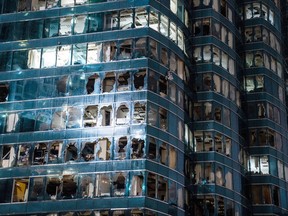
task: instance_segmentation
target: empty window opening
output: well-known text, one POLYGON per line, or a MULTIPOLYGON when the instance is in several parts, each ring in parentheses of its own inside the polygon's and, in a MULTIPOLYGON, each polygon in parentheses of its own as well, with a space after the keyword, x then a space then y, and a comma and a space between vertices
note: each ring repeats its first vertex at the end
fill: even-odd
POLYGON ((136 90, 142 90, 144 87, 146 74, 146 70, 144 70, 146 69, 142 70, 134 74, 134 86, 136 90))
POLYGON ((103 60, 104 62, 108 62, 112 61, 116 59, 117 49, 116 43, 114 42, 107 42, 103 43, 103 60))
POLYGON ((56 111, 53 115, 51 124, 51 128, 55 130, 59 130, 67 128, 66 127, 66 111, 56 111))
POLYGON ((132 178, 132 182, 130 188, 130 196, 142 196, 143 179, 144 179, 142 175, 134 175, 132 178))
POLYGON ((69 144, 67 148, 66 147, 65 158, 65 162, 69 161, 73 161, 77 160, 78 156, 78 150, 76 146, 75 147, 76 143, 72 143, 74 144, 69 144))
POLYGON ((107 138, 103 138, 105 139, 102 139, 98 141, 96 149, 97 159, 102 160, 109 160, 110 158, 110 154, 111 156, 110 149, 111 143, 107 138))
POLYGON ((93 196, 94 187, 92 177, 88 176, 83 176, 81 179, 81 187, 80 185, 81 194, 82 198, 88 198, 86 197, 92 198, 93 196))
POLYGON ((143 158, 144 154, 144 140, 140 139, 134 138, 132 140, 131 151, 132 149, 131 157, 132 159, 143 158))
POLYGON ((147 54, 147 41, 146 43, 147 38, 138 38, 140 39, 136 39, 134 50, 134 58, 141 58, 146 56, 147 54))
POLYGON ((103 93, 108 92, 109 92, 113 91, 115 82, 115 76, 114 72, 109 72, 105 74, 105 77, 102 82, 102 91, 103 93))
POLYGON ((117 82, 118 82, 118 85, 117 90, 120 91, 125 91, 129 90, 130 77, 130 73, 128 72, 124 73, 119 74, 117 82))
POLYGON ((20 145, 19 148, 18 152, 18 156, 17 165, 20 166, 26 166, 30 164, 30 157, 29 159, 30 153, 30 146, 28 145, 20 145))
POLYGON ((127 124, 129 121, 129 108, 125 105, 120 105, 117 110, 116 119, 116 124, 119 125, 127 124))
POLYGON ((128 141, 126 136, 124 137, 120 137, 117 144, 116 150, 115 154, 116 152, 116 156, 115 160, 116 159, 122 160, 126 158, 127 145, 128 141))
POLYGON ((99 63, 101 60, 102 47, 102 43, 88 43, 87 54, 87 64, 92 64, 99 63))
POLYGON ((62 191, 61 195, 63 199, 71 199, 75 197, 77 190, 77 184, 74 180, 74 176, 72 175, 64 175, 62 180, 63 182, 62 181, 63 186, 62 187, 62 191))
POLYGON ((71 31, 73 21, 72 23, 72 17, 62 17, 64 18, 60 18, 60 25, 59 34, 62 35, 71 35, 72 32, 71 31))
POLYGON ((156 175, 151 173, 148 173, 147 182, 147 196, 150 197, 155 198, 156 196, 156 175))
POLYGON ((83 143, 82 148, 81 155, 85 161, 90 161, 95 159, 96 142, 85 142, 87 143, 83 143))
POLYGON ((45 143, 39 143, 35 146, 34 150, 33 159, 33 165, 42 165, 47 163, 48 157, 48 151, 47 144, 45 143))
POLYGON ((167 117, 167 110, 161 107, 159 109, 159 116, 160 128, 163 130, 167 130, 168 126, 167 117))
POLYGON ((120 172, 121 173, 115 173, 113 176, 114 193, 115 196, 123 196, 125 194, 126 182, 126 176, 128 176, 124 173, 120 172))
POLYGON ((59 178, 55 177, 50 177, 52 178, 48 178, 46 188, 46 192, 49 196, 51 200, 56 200, 61 190, 60 191, 61 182, 59 178))
POLYGON ((159 92, 161 96, 166 96, 167 94, 168 83, 166 77, 162 75, 160 75, 159 80, 159 92))
POLYGON ((158 177, 158 194, 157 192, 158 197, 157 198, 163 201, 167 201, 168 197, 168 184, 167 179, 163 178, 165 177, 159 176, 158 177))
POLYGON ((134 123, 139 123, 137 124, 145 123, 146 119, 146 103, 144 103, 136 102, 134 105, 133 122, 134 123))
POLYGON ((120 44, 120 50, 118 58, 119 60, 130 59, 132 54, 132 40, 126 40, 121 43, 120 44))
POLYGON ((62 142, 56 142, 52 143, 52 144, 49 151, 49 162, 56 162, 56 163, 60 160, 62 147, 62 142))
POLYGON ((85 33, 85 25, 87 16, 85 15, 79 15, 81 16, 76 16, 74 19, 74 33, 77 34, 85 33))
POLYGON ((87 106, 84 111, 83 116, 83 121, 84 127, 95 127, 97 124, 98 108, 98 106, 96 105, 90 105, 92 106, 87 106))
POLYGON ((45 189, 44 181, 43 177, 36 177, 34 178, 33 178, 29 181, 32 181, 32 189, 29 195, 29 201, 42 201, 43 199, 44 187, 45 189))
POLYGON ((10 167, 14 166, 15 160, 16 159, 15 148, 13 146, 3 145, 2 148, 3 146, 2 155, 2 166, 3 168, 10 167))
POLYGON ((14 182, 13 192, 13 196, 12 201, 15 202, 26 202, 28 198, 28 191, 29 179, 15 179, 14 182))
POLYGON ((109 126, 111 125, 112 117, 112 107, 111 105, 109 106, 105 106, 101 108, 100 113, 100 118, 102 118, 101 125, 104 126, 109 126))
POLYGON ((0 83, 0 102, 4 102, 8 100, 9 88, 9 84, 4 83, 0 83))
POLYGON ((99 174, 97 175, 96 184, 96 196, 110 196, 110 187, 111 183, 109 182, 111 182, 110 175, 108 174, 99 174))
POLYGON ((96 90, 95 94, 96 93, 99 91, 97 91, 100 86, 99 87, 100 78, 99 80, 99 76, 98 74, 94 74, 90 76, 89 76, 88 80, 86 84, 86 90, 87 94, 91 94, 92 93, 96 90))
POLYGON ((167 165, 167 155, 168 157, 167 145, 166 143, 162 143, 159 149, 160 161, 161 164, 167 165))

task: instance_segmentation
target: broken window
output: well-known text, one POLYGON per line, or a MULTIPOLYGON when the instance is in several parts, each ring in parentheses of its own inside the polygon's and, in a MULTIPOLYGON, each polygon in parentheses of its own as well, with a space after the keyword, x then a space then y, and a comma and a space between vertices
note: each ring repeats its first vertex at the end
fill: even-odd
POLYGON ((66 46, 61 46, 57 47, 57 62, 56 66, 65 66, 70 65, 71 61, 71 45, 64 45, 66 46))
POLYGON ((155 138, 151 137, 150 136, 149 141, 148 154, 148 158, 154 160, 156 159, 157 155, 157 149, 156 142, 155 138))
POLYGON ((177 28, 175 23, 174 22, 170 22, 170 26, 169 37, 174 43, 177 43, 177 28))
POLYGON ((167 37, 168 37, 168 33, 169 27, 168 29, 169 22, 168 17, 164 15, 160 14, 160 30, 161 34, 162 34, 167 37))
POLYGON ((116 29, 120 28, 118 26, 119 24, 118 11, 111 11, 106 13, 105 12, 104 21, 104 29, 109 31, 110 30, 116 29))
POLYGON ((120 29, 129 29, 134 27, 133 18, 133 10, 131 9, 127 9, 125 10, 121 10, 120 13, 120 29))
POLYGON ((105 106, 101 107, 100 112, 100 119, 99 119, 101 122, 101 126, 110 126, 112 123, 112 117, 113 119, 112 112, 112 107, 111 105, 109 106, 105 106))
POLYGON ((171 146, 170 145, 169 152, 169 167, 173 169, 177 168, 176 167, 177 161, 177 151, 175 147, 171 146))
POLYGON ((45 185, 44 184, 44 178, 42 177, 37 177, 30 179, 31 184, 30 184, 32 188, 30 191, 29 197, 29 201, 42 201, 43 199, 45 185))
POLYGON ((113 175, 113 179, 112 180, 113 182, 114 196, 124 196, 125 194, 126 182, 127 174, 122 172, 118 173, 114 173, 113 175))
POLYGON ((62 181, 62 188, 61 195, 63 199, 73 199, 75 197, 77 190, 77 179, 72 175, 64 175, 62 181))
POLYGON ((103 55, 103 60, 104 62, 108 62, 112 61, 116 59, 117 49, 116 42, 107 42, 103 43, 103 51, 102 49, 103 55))
POLYGON ((95 127, 97 124, 98 110, 98 106, 96 105, 89 105, 91 106, 87 106, 84 111, 83 116, 83 121, 84 127, 95 127))
POLYGON ((47 143, 39 143, 35 145, 34 151, 32 164, 35 165, 42 165, 47 163, 48 157, 48 152, 47 143))
POLYGON ((8 100, 9 88, 9 84, 7 83, 0 83, 0 102, 4 102, 8 100))
POLYGON ((165 66, 169 65, 168 64, 168 53, 166 48, 162 47, 161 48, 161 54, 160 55, 161 59, 161 63, 165 66))
POLYGON ((102 45, 102 43, 88 43, 87 52, 87 64, 93 64, 101 62, 102 45))
POLYGON ((162 130, 167 130, 168 128, 168 114, 167 110, 161 107, 159 107, 159 124, 161 125, 159 125, 162 130))
POLYGON ((78 34, 85 33, 86 31, 86 20, 87 16, 85 15, 80 15, 75 17, 74 18, 74 34, 78 34))
POLYGON ((158 197, 157 198, 163 201, 168 201, 168 184, 167 179, 161 176, 158 176, 158 194, 157 192, 158 197))
POLYGON ((157 197, 156 196, 156 175, 152 173, 148 173, 147 182, 147 196, 153 198, 157 197))
POLYGON ((146 8, 136 8, 135 11, 135 27, 138 28, 143 27, 147 27, 148 23, 148 14, 146 8))
POLYGON ((133 175, 131 181, 131 185, 129 189, 129 195, 132 196, 142 196, 143 175, 133 175))
POLYGON ((47 48, 43 48, 42 57, 41 67, 44 68, 55 67, 56 63, 56 47, 45 47, 47 48))
POLYGON ((144 88, 145 84, 146 71, 147 70, 143 69, 138 72, 134 74, 134 86, 136 90, 142 90, 144 88))
POLYGON ((126 158, 127 145, 128 141, 126 136, 124 137, 120 137, 118 140, 115 150, 115 159, 122 160, 126 158))
POLYGON ((137 138, 133 138, 132 140, 131 149, 131 159, 134 159, 143 158, 144 154, 144 140, 142 139, 137 138))
POLYGON ((150 50, 149 54, 150 53, 149 57, 155 60, 158 60, 158 44, 155 40, 151 39, 149 41, 149 49, 150 47, 149 52, 150 50))
POLYGON ((94 187, 93 180, 92 176, 84 175, 82 177, 81 175, 80 186, 80 193, 83 199, 84 198, 93 198, 94 187))
POLYGON ((102 91, 103 93, 108 92, 109 92, 113 91, 115 82, 115 73, 113 72, 107 72, 105 75, 105 77, 102 82, 102 91))
POLYGON ((159 92, 161 96, 166 96, 167 94, 168 86, 168 82, 165 76, 161 75, 160 75, 158 83, 159 85, 159 92))
POLYGON ((32 68, 36 69, 40 68, 40 66, 41 60, 40 62, 41 54, 41 49, 32 49, 34 50, 29 50, 28 53, 28 57, 27 64, 28 68, 32 68))
POLYGON ((2 163, 2 167, 5 168, 14 166, 15 161, 16 157, 15 150, 14 146, 4 145, 2 145, 2 157, 1 159, 2 163))
POLYGON ((95 160, 95 154, 96 146, 96 142, 86 142, 82 144, 81 156, 82 156, 85 161, 88 161, 95 160))
POLYGON ((53 143, 52 143, 50 148, 49 151, 49 162, 52 163, 58 163, 61 157, 62 144, 64 143, 60 142, 55 142, 53 143))
POLYGON ((29 179, 25 179, 26 178, 22 179, 16 179, 14 180, 13 195, 12 202, 26 202, 28 199, 28 193, 29 179))
POLYGON ((81 119, 82 113, 80 108, 70 107, 68 109, 68 115, 66 128, 78 128, 82 126, 82 117, 81 119))
POLYGON ((68 75, 67 75, 60 77, 60 79, 58 80, 57 81, 56 87, 58 95, 61 96, 65 96, 69 94, 68 91, 68 87, 70 79, 68 75))
POLYGON ((77 44, 73 45, 73 49, 72 62, 73 65, 86 64, 86 59, 87 55, 86 57, 87 44, 85 43, 81 44, 77 44))
POLYGON ((66 35, 64 36, 71 35, 72 31, 72 26, 73 22, 72 17, 62 17, 64 18, 60 18, 60 23, 59 34, 62 35, 66 35))
POLYGON ((124 73, 122 73, 118 75, 118 80, 117 78, 118 84, 117 90, 120 91, 125 91, 129 90, 130 78, 130 73, 128 72, 124 73))
POLYGON ((100 87, 100 79, 98 74, 94 74, 90 76, 89 75, 88 80, 86 84, 86 90, 87 94, 95 93, 99 93, 100 87))
POLYGON ((137 102, 135 103, 134 104, 133 121, 133 123, 139 123, 137 124, 145 123, 146 121, 146 103, 137 102))
POLYGON ((111 141, 110 143, 109 139, 105 138, 100 140, 99 140, 96 147, 96 155, 98 160, 108 160, 110 159, 110 155, 111 155, 110 151, 111 141))
POLYGON ((110 196, 110 187, 111 183, 110 174, 106 174, 104 173, 102 174, 98 174, 96 180, 96 190, 95 195, 98 196, 110 196))
POLYGON ((66 127, 66 111, 55 111, 53 115, 51 124, 51 128, 54 130, 58 130, 65 129, 66 127))
POLYGON ((157 120, 157 111, 154 105, 150 105, 149 107, 148 116, 148 123, 151 125, 156 126, 157 120))
POLYGON ((217 122, 221 122, 221 108, 219 107, 215 107, 214 110, 214 120, 219 121, 217 122))
POLYGON ((47 179, 46 192, 49 196, 51 200, 56 200, 58 197, 61 190, 61 180, 57 177, 50 177, 47 179))
POLYGON ((214 149, 214 144, 212 136, 212 133, 210 132, 204 132, 204 151, 213 151, 214 149))
POLYGON ((78 157, 78 150, 76 146, 76 145, 75 141, 74 143, 70 143, 67 147, 65 153, 65 162, 74 161, 76 161, 78 157))
POLYGON ((116 125, 119 125, 128 124, 129 120, 129 109, 125 103, 124 105, 120 105, 117 110, 116 119, 116 125))
POLYGON ((32 148, 28 145, 20 145, 19 147, 17 161, 17 166, 26 166, 30 165, 30 148, 32 148))
POLYGON ((134 55, 134 58, 139 58, 146 57, 147 53, 147 38, 137 38, 139 39, 135 39, 134 55))
POLYGON ((168 152, 167 148, 168 148, 166 143, 162 143, 159 149, 160 161, 161 164, 167 165, 167 160, 168 152))
POLYGON ((119 60, 130 59, 132 55, 132 40, 128 39, 130 40, 127 40, 120 42, 120 51, 118 57, 119 60))
POLYGON ((203 27, 202 26, 203 30, 203 35, 210 35, 211 33, 211 22, 210 18, 204 18, 202 23, 203 27))

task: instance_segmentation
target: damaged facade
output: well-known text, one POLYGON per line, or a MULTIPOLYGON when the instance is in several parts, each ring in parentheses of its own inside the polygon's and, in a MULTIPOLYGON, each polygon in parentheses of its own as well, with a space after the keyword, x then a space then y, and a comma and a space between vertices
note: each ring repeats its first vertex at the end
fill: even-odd
POLYGON ((14 13, 27 16, 13 21, 0 23, 0 42, 18 43, 18 48, 5 49, 1 43, 0 62, 0 143, 0 215, 90 215, 98 216, 149 215, 185 215, 185 210, 189 204, 188 192, 185 186, 185 179, 189 174, 183 171, 185 150, 188 146, 184 139, 185 121, 184 109, 188 109, 190 103, 184 104, 185 86, 189 83, 191 66, 185 53, 185 41, 188 25, 188 9, 179 3, 180 15, 162 2, 158 2, 152 7, 145 2, 117 1, 81 0, 14 0, 0 2, 1 13, 12 17, 14 13), (8 208, 11 204, 19 206, 14 208, 8 208), (39 45, 39 41, 48 42, 39 45))

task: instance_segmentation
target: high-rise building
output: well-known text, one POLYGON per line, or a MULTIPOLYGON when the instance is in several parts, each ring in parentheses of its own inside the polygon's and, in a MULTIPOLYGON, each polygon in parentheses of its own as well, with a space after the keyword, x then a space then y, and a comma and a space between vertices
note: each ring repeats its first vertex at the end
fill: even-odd
POLYGON ((91 216, 136 216, 193 215, 197 216, 288 215, 288 153, 286 99, 286 68, 285 57, 288 53, 284 42, 287 36, 286 15, 286 0, 255 0, 247 1, 223 0, 0 0, 0 215, 91 216))

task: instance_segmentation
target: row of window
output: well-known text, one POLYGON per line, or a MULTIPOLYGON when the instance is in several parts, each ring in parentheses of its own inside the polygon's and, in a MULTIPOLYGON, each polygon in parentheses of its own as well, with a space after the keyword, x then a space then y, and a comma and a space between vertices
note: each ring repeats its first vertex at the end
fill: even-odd
POLYGON ((194 20, 193 21, 193 27, 192 34, 195 36, 201 36, 212 35, 216 37, 224 43, 227 44, 232 50, 234 47, 234 40, 233 33, 222 24, 213 19, 205 17, 205 18, 194 20))
POLYGON ((147 144, 143 137, 139 138, 123 136, 113 138, 101 138, 93 140, 77 140, 45 142, 32 144, 10 145, 0 145, 0 151, 1 167, 5 168, 12 167, 30 166, 73 162, 86 162, 112 160, 136 159, 147 158, 162 164, 172 169, 176 169, 183 161, 178 161, 178 150, 174 147, 164 142, 151 137, 149 139, 149 144, 147 144))
POLYGON ((245 76, 244 79, 244 90, 249 93, 260 92, 264 92, 269 93, 274 96, 281 100, 281 102, 284 102, 284 98, 285 98, 283 87, 281 86, 277 83, 277 84, 268 77, 267 76, 259 75, 255 75, 253 76, 245 76))
POLYGON ((119 0, 35 0, 8 0, 10 1, 5 0, 1 0, 0 3, 0 11, 3 13, 11 13, 29 11, 35 11, 49 9, 57 7, 69 7, 76 6, 84 4, 89 4, 101 2, 117 1, 121 1, 119 0))
POLYGON ((288 165, 285 164, 281 161, 274 158, 270 156, 264 155, 259 156, 255 155, 249 157, 249 164, 247 165, 249 173, 251 174, 264 175, 271 174, 275 176, 278 176, 279 178, 284 180, 288 182, 288 165))
POLYGON ((275 20, 276 18, 274 11, 266 5, 261 2, 256 2, 254 3, 249 3, 245 4, 244 9, 244 20, 247 20, 255 18, 262 18, 266 20, 277 27, 277 28, 279 27, 278 20, 277 21, 275 20))
POLYGON ((207 121, 214 120, 225 125, 229 127, 231 126, 231 113, 229 109, 218 104, 213 102, 207 102, 209 101, 205 102, 199 103, 194 103, 193 118, 194 121, 207 121))
POLYGON ((24 202, 48 200, 55 200, 84 198, 105 197, 119 197, 128 196, 132 197, 139 196, 146 196, 168 202, 183 208, 184 204, 184 192, 183 187, 174 181, 153 173, 133 172, 116 172, 110 173, 83 174, 64 174, 60 176, 52 176, 28 178, 17 178, 12 180, 10 179, 0 179, 0 190, 4 192, 0 194, 0 202, 4 203, 15 202, 24 202))
POLYGON ((282 138, 281 134, 271 129, 267 128, 259 128, 255 129, 249 129, 249 145, 252 146, 268 146, 275 147, 277 150, 282 151, 282 138))
POLYGON ((116 30, 123 30, 133 28, 149 27, 159 32, 169 38, 183 50, 185 45, 184 43, 185 39, 182 30, 173 22, 169 20, 167 16, 161 14, 153 8, 137 8, 135 9, 128 9, 117 11, 113 11, 91 14, 80 15, 45 19, 1 24, 1 29, 0 40, 5 41, 22 40, 44 38, 82 34, 96 32, 116 30))
POLYGON ((197 47, 194 48, 193 57, 196 63, 206 63, 213 62, 215 65, 220 66, 229 72, 230 74, 235 75, 235 60, 228 55, 227 53, 215 46, 208 44, 210 45, 208 45, 197 47))
POLYGON ((264 67, 270 70, 276 74, 281 78, 283 75, 283 70, 282 66, 280 62, 269 54, 263 51, 247 51, 245 54, 246 69, 247 68, 260 67, 264 67))
POLYGON ((224 0, 202 0, 204 1, 198 0, 193 0, 193 6, 195 9, 202 8, 207 8, 212 6, 212 8, 216 11, 220 13, 224 16, 231 22, 233 23, 234 17, 233 13, 233 9, 230 4, 227 3, 230 1, 224 0))
POLYGON ((215 151, 219 153, 223 154, 229 157, 231 157, 232 147, 231 139, 228 137, 218 132, 204 131, 194 131, 194 151, 197 152, 202 152, 215 151))
POLYGON ((279 124, 280 124, 280 115, 279 108, 270 103, 266 102, 262 102, 258 101, 259 102, 249 102, 247 105, 247 114, 249 119, 261 119, 268 118, 273 121, 279 124))
POLYGON ((196 163, 194 167, 194 176, 193 181, 194 179, 194 184, 203 184, 201 185, 210 184, 215 184, 221 186, 223 186, 231 190, 233 190, 233 178, 232 171, 230 168, 212 163, 211 163, 205 162, 207 163, 196 163))
POLYGON ((246 43, 263 41, 269 45, 280 54, 281 54, 281 46, 279 41, 277 37, 270 31, 264 27, 262 26, 257 26, 253 27, 246 27, 244 31, 245 35, 245 41, 246 43))
POLYGON ((240 95, 239 91, 235 89, 235 86, 231 84, 225 79, 214 73, 206 73, 202 74, 197 74, 196 81, 196 89, 194 89, 198 92, 203 91, 213 91, 221 94, 227 98, 228 98, 234 102, 240 107, 241 106, 240 101, 240 95))

